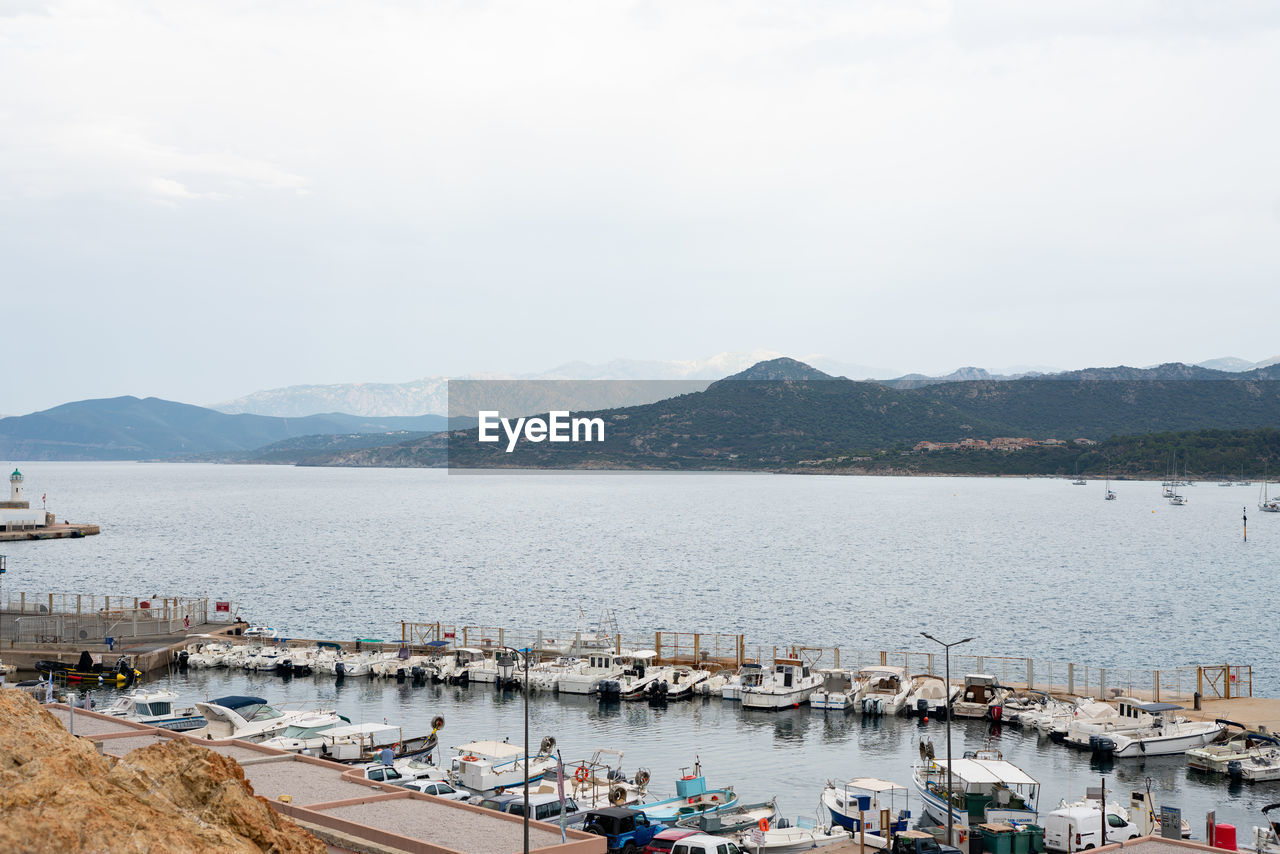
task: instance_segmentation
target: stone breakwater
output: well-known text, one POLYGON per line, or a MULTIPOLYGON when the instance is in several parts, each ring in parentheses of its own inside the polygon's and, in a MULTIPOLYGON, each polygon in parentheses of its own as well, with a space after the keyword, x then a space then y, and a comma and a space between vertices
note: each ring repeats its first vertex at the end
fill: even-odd
POLYGON ((119 759, 100 754, 93 743, 69 734, 58 720, 20 690, 1 690, 0 695, 0 850, 17 854, 44 852, 109 852, 116 854, 156 852, 227 852, 231 854, 325 854, 325 844, 287 818, 270 809, 266 800, 255 795, 240 766, 233 760, 178 738, 135 750, 119 759))

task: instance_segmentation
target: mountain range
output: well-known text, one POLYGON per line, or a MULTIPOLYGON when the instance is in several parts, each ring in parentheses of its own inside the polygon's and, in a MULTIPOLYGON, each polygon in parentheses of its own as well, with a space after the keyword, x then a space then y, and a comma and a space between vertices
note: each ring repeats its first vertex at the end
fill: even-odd
POLYGON ((906 389, 833 377, 793 359, 766 361, 696 392, 641 406, 573 415, 602 418, 606 425, 604 442, 558 445, 524 442, 508 453, 503 444, 478 444, 473 430, 439 434, 388 447, 340 452, 311 462, 341 465, 441 465, 446 461, 457 467, 519 467, 719 469, 784 469, 816 460, 906 451, 920 441, 953 442, 967 438, 1015 437, 1102 440, 1113 436, 1177 431, 1268 428, 1280 421, 1280 365, 1235 375, 1176 364, 1152 369, 1098 369, 1042 378, 951 382, 906 389))
MULTIPOLYGON (((260 391, 229 401, 213 404, 209 408, 230 414, 246 413, 295 418, 322 412, 345 412, 369 417, 410 416, 426 413, 445 414, 448 410, 448 376, 430 376, 404 383, 358 383, 292 386, 260 391)), ((783 357, 779 352, 760 350, 752 352, 722 353, 703 360, 668 361, 620 359, 601 364, 574 361, 543 372, 522 374, 478 373, 452 378, 468 380, 677 380, 711 382, 742 371, 761 362, 783 357)), ((962 367, 946 375, 902 374, 891 369, 840 362, 817 355, 802 356, 799 360, 831 375, 876 381, 893 388, 906 389, 951 382, 984 381, 1006 381, 1043 376, 1078 377, 1079 372, 1058 372, 1048 368, 1013 368, 994 373, 980 367, 962 367)), ((1192 366, 1210 370, 1213 374, 1194 378, 1228 378, 1228 374, 1241 374, 1280 363, 1280 356, 1257 363, 1231 357, 1211 360, 1192 366)), ((1160 370, 1156 367, 1127 369, 1133 371, 1160 370)), ((1103 371, 1121 371, 1126 369, 1112 368, 1103 371)))
POLYGON ((441 416, 370 418, 334 413, 297 418, 281 418, 249 414, 231 415, 192 405, 158 399, 127 397, 79 401, 31 414, 0 419, 0 456, 15 460, 105 460, 160 459, 212 452, 250 451, 284 439, 320 434, 426 432, 443 430, 448 422, 441 416))

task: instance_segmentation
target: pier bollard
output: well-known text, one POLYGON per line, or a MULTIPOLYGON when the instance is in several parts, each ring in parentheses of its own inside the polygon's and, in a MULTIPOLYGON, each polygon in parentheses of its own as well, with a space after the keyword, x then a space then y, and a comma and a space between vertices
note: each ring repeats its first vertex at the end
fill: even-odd
POLYGON ((1193 694, 1193 709, 1196 711, 1200 711, 1202 708, 1202 699, 1201 695, 1198 691, 1193 694))

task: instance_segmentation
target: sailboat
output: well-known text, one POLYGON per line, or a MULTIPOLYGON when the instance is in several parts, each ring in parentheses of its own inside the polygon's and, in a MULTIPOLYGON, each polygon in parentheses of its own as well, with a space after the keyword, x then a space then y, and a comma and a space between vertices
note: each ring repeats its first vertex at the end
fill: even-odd
POLYGON ((1116 500, 1117 496, 1115 492, 1110 489, 1109 482, 1109 478, 1106 481, 1106 487, 1104 496, 1104 500, 1111 501, 1116 500))
POLYGON ((1265 480, 1260 489, 1260 497, 1258 505, 1259 510, 1266 512, 1280 512, 1280 499, 1269 497, 1268 484, 1265 480))
POLYGON ((1075 485, 1087 485, 1087 481, 1079 475, 1079 464, 1077 460, 1075 470, 1076 468, 1075 478, 1072 483, 1075 485))

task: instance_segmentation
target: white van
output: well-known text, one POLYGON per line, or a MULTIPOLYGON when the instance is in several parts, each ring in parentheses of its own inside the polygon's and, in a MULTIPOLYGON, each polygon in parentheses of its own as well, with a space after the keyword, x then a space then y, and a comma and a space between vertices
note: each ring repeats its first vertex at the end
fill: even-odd
MULTIPOLYGON (((1071 852, 1101 847, 1101 813, 1098 807, 1078 804, 1047 813, 1044 818, 1045 847, 1052 851, 1071 852)), ((1106 835, 1108 844, 1141 836, 1139 829, 1128 821, 1125 816, 1114 811, 1116 806, 1110 805, 1107 814, 1107 830, 1106 835)))

